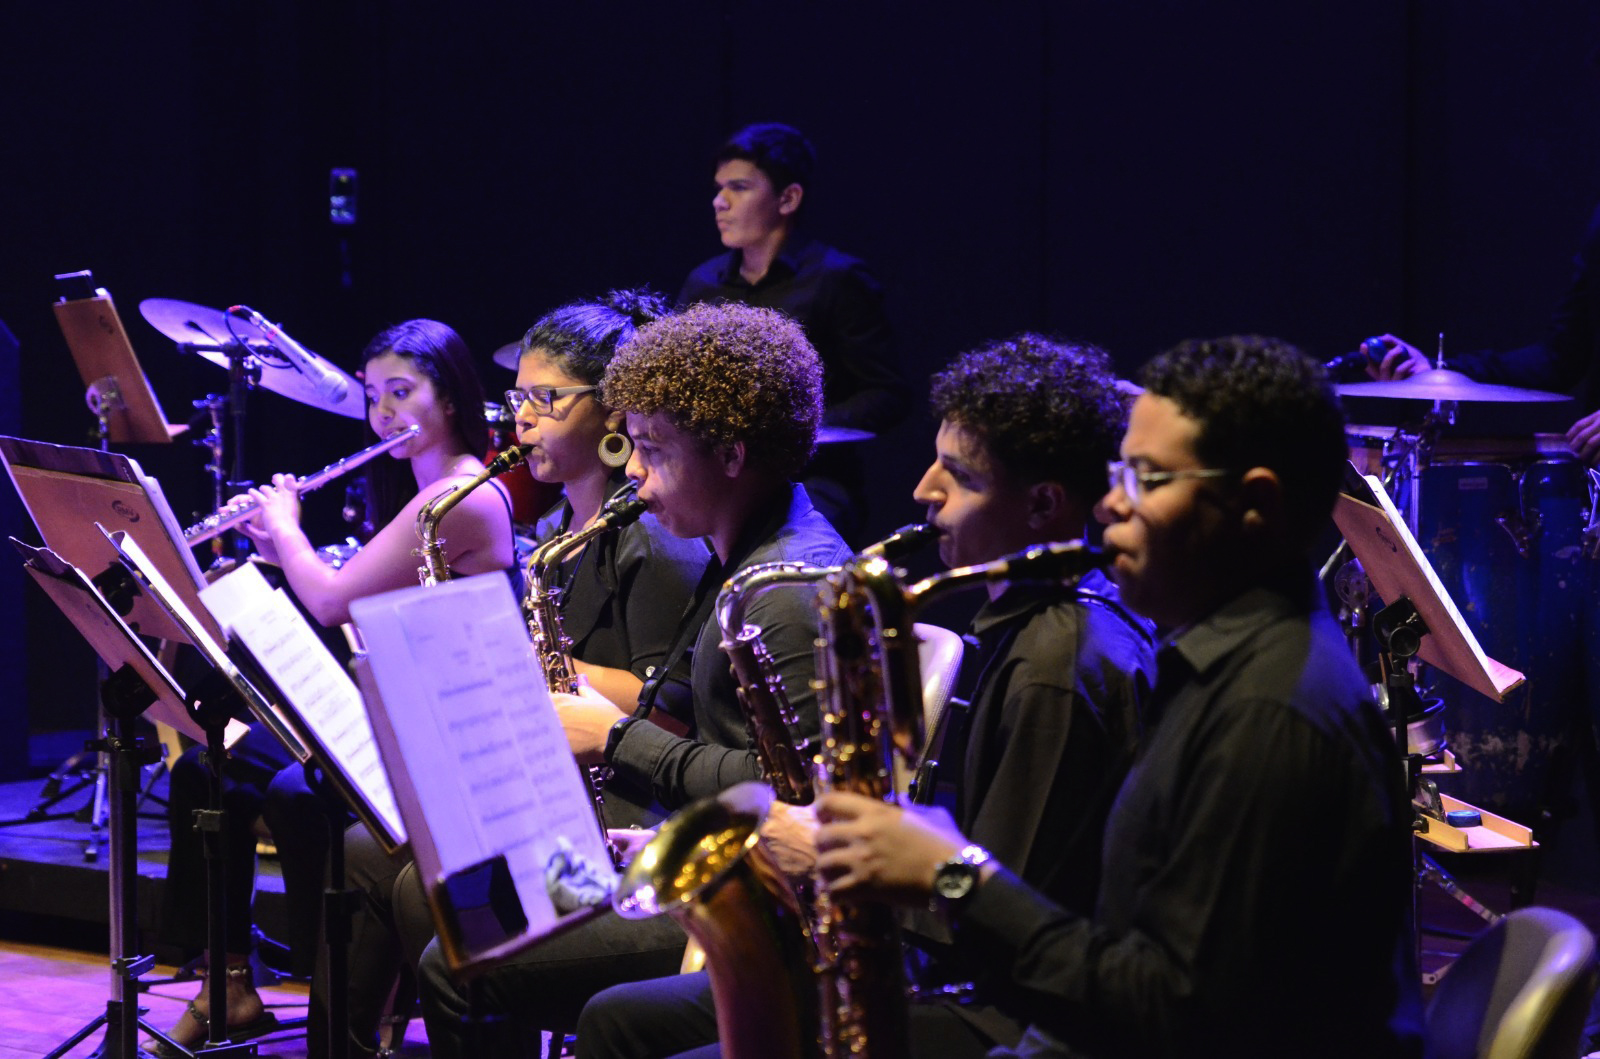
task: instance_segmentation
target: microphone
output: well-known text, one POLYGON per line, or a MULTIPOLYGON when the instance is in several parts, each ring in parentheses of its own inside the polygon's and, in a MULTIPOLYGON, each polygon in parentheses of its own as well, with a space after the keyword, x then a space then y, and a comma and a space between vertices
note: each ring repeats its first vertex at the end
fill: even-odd
POLYGON ((299 373, 312 383, 319 395, 331 405, 344 401, 349 389, 347 380, 329 368, 316 357, 285 333, 282 329, 248 306, 234 305, 227 310, 228 314, 247 319, 264 333, 275 348, 285 356, 299 373))
POLYGON ((1368 364, 1376 365, 1380 364, 1389 351, 1382 339, 1377 337, 1370 337, 1362 342, 1357 350, 1342 354, 1325 362, 1324 366, 1330 377, 1337 379, 1354 369, 1362 369, 1368 364))

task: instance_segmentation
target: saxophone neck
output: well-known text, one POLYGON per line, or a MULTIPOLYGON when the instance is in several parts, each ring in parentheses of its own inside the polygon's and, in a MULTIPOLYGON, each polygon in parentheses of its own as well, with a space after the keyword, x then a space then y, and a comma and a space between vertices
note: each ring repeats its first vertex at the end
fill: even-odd
POLYGON ((434 497, 425 503, 418 512, 415 529, 421 544, 420 553, 423 562, 419 575, 423 585, 433 585, 448 578, 448 567, 443 548, 444 541, 437 533, 443 517, 474 491, 494 477, 515 467, 525 458, 526 446, 516 446, 498 456, 466 482, 434 497))
POLYGON ((796 560, 784 560, 751 565, 737 571, 727 579, 719 592, 714 608, 714 612, 725 639, 735 639, 744 628, 746 611, 750 603, 763 592, 779 586, 815 583, 837 571, 838 567, 822 567, 796 560))
POLYGON ((1091 572, 1106 567, 1113 557, 1110 553, 1092 546, 1081 540, 1037 544, 990 562, 957 568, 925 578, 909 588, 907 595, 914 602, 962 588, 1002 581, 1026 581, 1072 585, 1091 572))
POLYGON ((542 584, 547 583, 550 570, 599 535, 622 528, 638 520, 645 512, 647 505, 637 497, 634 485, 630 484, 608 499, 591 523, 581 529, 558 534, 536 549, 529 564, 532 576, 542 584))

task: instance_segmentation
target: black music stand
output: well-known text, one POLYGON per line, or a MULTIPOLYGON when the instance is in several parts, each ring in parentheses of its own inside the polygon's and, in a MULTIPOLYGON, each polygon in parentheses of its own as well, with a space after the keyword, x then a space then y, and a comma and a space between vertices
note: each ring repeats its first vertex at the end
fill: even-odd
MULTIPOLYGON (((227 819, 222 806, 222 762, 225 755, 224 731, 243 706, 302 762, 311 756, 278 708, 259 690, 264 683, 257 674, 247 675, 232 659, 221 641, 209 633, 200 615, 214 627, 216 621, 202 610, 197 613, 167 580, 161 568, 127 531, 110 532, 96 524, 138 592, 155 601, 186 641, 194 645, 209 667, 201 681, 188 695, 188 708, 205 732, 212 783, 211 809, 196 811, 196 827, 204 839, 207 870, 208 916, 209 1005, 208 1038, 196 1054, 223 1056, 256 1055, 253 1043, 229 1044, 226 1002, 226 975, 214 971, 226 966, 225 924, 226 882, 222 841, 227 819)), ((286 1020, 279 1028, 294 1028, 295 1023, 286 1020)))
MULTIPOLYGON (((1480 824, 1468 827, 1452 827, 1445 812, 1447 807, 1476 809, 1454 799, 1442 800, 1424 787, 1424 757, 1412 745, 1411 730, 1424 716, 1425 706, 1415 689, 1410 660, 1419 658, 1497 702, 1524 681, 1523 674, 1487 657, 1416 541, 1408 525, 1376 476, 1360 474, 1351 464, 1333 512, 1334 520, 1385 606, 1373 618, 1385 704, 1404 766, 1407 789, 1413 804, 1413 833, 1430 843, 1452 851, 1526 849, 1537 848, 1524 828, 1511 833, 1500 819, 1478 809, 1480 824)), ((1414 878, 1436 882, 1445 892, 1490 922, 1499 918, 1462 890, 1442 867, 1413 842, 1414 878)), ((1420 932, 1414 887, 1412 917, 1420 962, 1420 932)))
MULTIPOLYGON (((144 1054, 136 1043, 140 1030, 170 1045, 174 1042, 142 1018, 145 1010, 139 1006, 140 978, 153 967, 153 956, 132 954, 136 940, 136 809, 142 765, 155 760, 157 751, 133 733, 134 722, 150 708, 178 727, 204 732, 220 755, 227 711, 221 695, 185 692, 123 619, 133 589, 130 578, 115 564, 93 580, 48 549, 34 549, 13 539, 29 573, 96 651, 110 673, 101 686, 108 726, 104 737, 92 746, 108 755, 113 794, 109 797, 111 902, 110 910, 112 993, 105 1010, 50 1053, 46 1059, 61 1057, 103 1025, 108 1031, 98 1055, 106 1059, 137 1059, 144 1054), (207 717, 221 716, 224 722, 208 723, 207 717)), ((216 1054, 254 1055, 254 1049, 226 1048, 216 1054)), ((215 995, 212 1002, 222 1002, 224 1013, 217 1030, 225 1033, 225 1002, 215 995)), ((214 935, 213 949, 221 948, 220 934, 214 935)))
POLYGON ((343 807, 347 804, 391 854, 405 843, 407 834, 375 744, 360 692, 282 590, 271 588, 256 568, 246 563, 204 590, 203 595, 214 616, 228 628, 235 644, 261 674, 261 683, 278 689, 275 696, 306 752, 302 758, 310 788, 321 797, 329 827, 329 882, 324 894, 325 939, 329 958, 327 1013, 331 1057, 341 1059, 348 1054, 347 948, 356 895, 345 888, 343 807))

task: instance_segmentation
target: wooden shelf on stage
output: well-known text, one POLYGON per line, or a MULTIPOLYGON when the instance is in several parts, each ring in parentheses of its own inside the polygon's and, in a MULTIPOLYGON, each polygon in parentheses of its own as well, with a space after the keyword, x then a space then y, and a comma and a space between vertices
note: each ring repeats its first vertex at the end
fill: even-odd
POLYGON ((1475 810, 1481 814, 1482 825, 1458 829, 1426 815, 1422 817, 1426 829, 1418 833, 1419 837, 1440 848, 1452 852, 1475 853, 1500 852, 1538 848, 1538 843, 1533 840, 1531 829, 1448 795, 1441 795, 1440 800, 1445 810, 1475 810))
POLYGON ((1421 770, 1424 775, 1455 774, 1462 771, 1460 766, 1452 751, 1445 747, 1438 755, 1425 758, 1421 770))

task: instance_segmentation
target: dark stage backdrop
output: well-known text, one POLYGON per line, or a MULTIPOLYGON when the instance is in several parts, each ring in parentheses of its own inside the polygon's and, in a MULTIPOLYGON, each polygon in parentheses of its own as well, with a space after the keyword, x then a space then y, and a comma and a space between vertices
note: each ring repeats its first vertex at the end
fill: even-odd
MULTIPOLYGON (((431 315, 457 327, 477 352, 491 392, 510 380, 488 357, 557 302, 645 282, 673 294, 687 269, 718 249, 709 215, 709 157, 726 131, 751 120, 786 120, 809 131, 820 153, 820 177, 807 195, 813 233, 869 260, 887 283, 908 371, 918 382, 964 347, 1026 328, 1101 342, 1126 372, 1181 337, 1239 331, 1278 333, 1325 357, 1388 329, 1428 346, 1441 329, 1454 349, 1523 343, 1541 330, 1600 184, 1597 150, 1599 8, 1587 0, 1365 0, 1331 3, 1040 0, 982 5, 834 2, 781 6, 699 0, 666 3, 441 5, 388 2, 187 3, 131 6, 38 5, 1 14, 0 313, 21 340, 24 433, 50 441, 84 443, 90 418, 50 309, 53 273, 89 267, 112 292, 170 419, 187 419, 190 401, 224 385, 220 370, 182 358, 136 314, 143 297, 253 305, 347 369, 367 336, 394 320, 431 315), (359 223, 336 229, 327 218, 328 169, 338 165, 360 171, 359 223)), ((0 735, 88 725, 93 667, 32 593, 30 667, 0 706, 0 735)), ((268 393, 251 401, 248 471, 309 471, 366 443, 363 424, 309 411, 268 393)), ((877 476, 875 530, 916 516, 908 494, 928 456, 932 427, 922 415, 862 450, 877 476)), ((184 445, 136 450, 186 517, 209 506, 201 452, 184 445)), ((333 488, 307 510, 318 537, 340 536, 333 488)))

